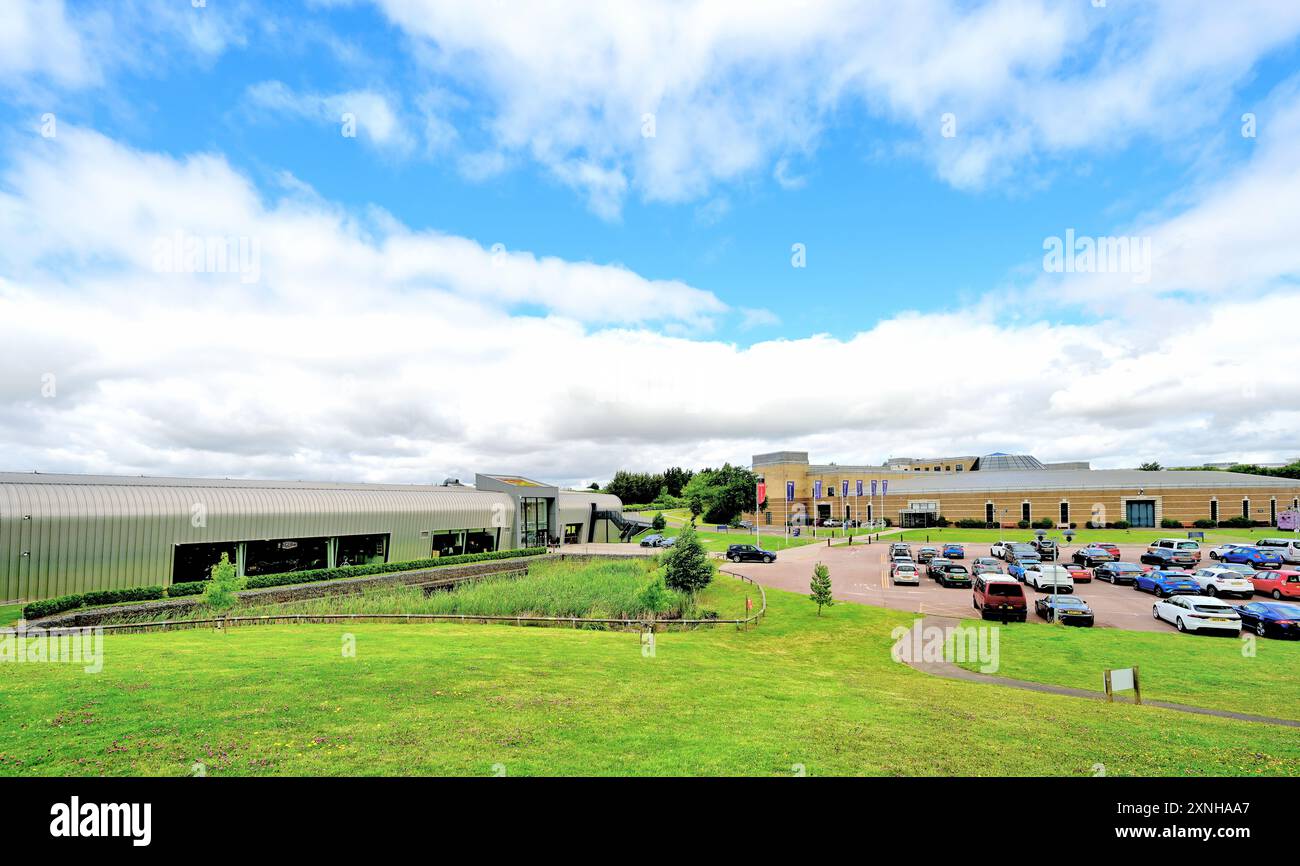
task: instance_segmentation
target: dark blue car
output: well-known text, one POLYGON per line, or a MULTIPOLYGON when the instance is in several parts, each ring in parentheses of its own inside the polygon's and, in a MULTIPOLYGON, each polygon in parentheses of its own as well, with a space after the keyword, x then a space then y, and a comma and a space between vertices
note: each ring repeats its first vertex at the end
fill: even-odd
POLYGON ((1061 594, 1040 597, 1035 602, 1035 610, 1038 616, 1050 622, 1058 621, 1064 624, 1091 627, 1095 620, 1093 611, 1085 600, 1073 594, 1061 594))
POLYGON ((1139 591, 1148 591, 1158 596, 1167 598, 1173 595, 1200 595, 1202 591, 1201 587, 1187 572, 1173 571, 1152 570, 1136 576, 1134 588, 1139 591))
POLYGON ((1252 631, 1262 637, 1272 637, 1300 639, 1300 605, 1278 602, 1251 602, 1234 607, 1240 616, 1243 629, 1252 631))

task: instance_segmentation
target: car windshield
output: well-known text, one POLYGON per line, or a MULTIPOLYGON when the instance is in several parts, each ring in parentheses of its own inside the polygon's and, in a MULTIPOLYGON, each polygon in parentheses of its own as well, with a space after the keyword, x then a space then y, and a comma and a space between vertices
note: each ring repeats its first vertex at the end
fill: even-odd
POLYGON ((1264 606, 1273 613, 1284 617, 1300 619, 1300 606, 1289 604, 1269 604, 1264 606))
POLYGON ((1003 583, 991 583, 987 585, 989 595, 1004 596, 1022 596, 1023 592, 1019 584, 1003 583))
POLYGON ((1247 565, 1236 563, 1229 563, 1222 567, 1235 572, 1245 574, 1254 574, 1254 569, 1247 565))
POLYGON ((1180 542, 1177 547, 1181 550, 1195 550, 1199 549, 1199 544, 1196 542, 1180 542))
POLYGON ((1139 566, 1129 563, 1116 563, 1112 566, 1112 570, 1123 572, 1137 572, 1142 570, 1139 566))
POLYGON ((1197 604, 1192 607, 1195 611, 1208 614, 1223 615, 1231 614, 1233 612, 1231 608, 1221 605, 1201 604, 1197 604))

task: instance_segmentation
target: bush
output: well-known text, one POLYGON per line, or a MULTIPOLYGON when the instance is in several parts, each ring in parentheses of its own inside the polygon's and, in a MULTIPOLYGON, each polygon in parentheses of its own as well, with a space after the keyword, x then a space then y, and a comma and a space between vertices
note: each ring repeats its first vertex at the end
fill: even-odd
POLYGON ((693 527, 687 525, 678 535, 675 543, 664 556, 665 574, 665 583, 670 588, 694 594, 708 586, 713 577, 714 566, 699 540, 693 527))
POLYGON ((1031 525, 1029 521, 1023 520, 1019 520, 1016 526, 1020 529, 1029 529, 1031 525))
POLYGON ((1075 522, 1070 522, 1068 525, 1071 530, 1074 530, 1078 528, 1078 524, 1075 522))
POLYGON ((1183 528, 1183 523, 1177 520, 1169 518, 1162 518, 1161 523, 1161 527, 1164 528, 1178 529, 1183 528))
POLYGON ((655 515, 651 523, 651 529, 657 532, 663 531, 666 526, 666 519, 661 510, 655 514, 655 515))
POLYGON ((954 524, 957 528, 974 529, 982 529, 987 527, 986 521, 972 519, 960 519, 954 524))
POLYGON ((935 525, 941 528, 945 528, 950 525, 950 521, 944 516, 941 514, 937 516, 935 521, 935 525))
POLYGON ((1119 529, 1130 529, 1130 523, 1124 520, 1119 520, 1121 521, 1116 521, 1112 524, 1110 524, 1110 528, 1119 529))
POLYGON ((1032 528, 1041 529, 1052 529, 1055 525, 1051 519, 1047 518, 1045 518, 1035 521, 1031 524, 1032 528))
POLYGON ((515 550, 509 550, 399 562, 341 567, 333 569, 321 569, 248 577, 244 588, 253 589, 346 578, 360 577, 437 567, 538 555, 546 552, 545 548, 526 548, 515 550))
POLYGON ((1215 521, 1207 519, 1200 519, 1193 522, 1193 527, 1200 529, 1211 529, 1216 528, 1218 524, 1215 521))
POLYGON ((1235 516, 1220 522, 1220 527, 1231 528, 1253 528, 1254 522, 1247 518, 1239 516, 1235 516))
POLYGON ((93 606, 159 599, 163 598, 165 594, 165 588, 159 585, 153 586, 87 592, 82 597, 82 606, 93 606))
POLYGON ((23 617, 28 620, 37 619, 80 607, 83 603, 83 595, 75 594, 32 602, 23 607, 23 617))
POLYGON ((167 596, 172 598, 202 594, 205 591, 208 581, 194 581, 190 582, 175 583, 167 587, 167 596))

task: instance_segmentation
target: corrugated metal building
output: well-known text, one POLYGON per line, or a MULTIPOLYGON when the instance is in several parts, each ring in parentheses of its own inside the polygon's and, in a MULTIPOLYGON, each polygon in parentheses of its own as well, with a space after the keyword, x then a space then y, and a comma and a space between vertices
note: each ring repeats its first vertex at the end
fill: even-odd
MULTIPOLYGON (((508 494, 458 485, 428 486, 0 473, 0 601, 26 601, 85 591, 171 583, 202 578, 224 551, 245 575, 369 562, 400 561, 518 547, 515 500, 508 494)), ((556 490, 549 535, 584 541, 594 534, 608 535, 608 521, 595 515, 622 512, 618 497, 588 492, 556 490)))

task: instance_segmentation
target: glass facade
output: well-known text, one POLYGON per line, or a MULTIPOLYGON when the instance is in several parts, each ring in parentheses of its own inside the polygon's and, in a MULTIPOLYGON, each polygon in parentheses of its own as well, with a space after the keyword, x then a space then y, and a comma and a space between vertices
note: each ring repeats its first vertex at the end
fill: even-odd
POLYGON ((546 498, 520 497, 520 516, 522 536, 522 543, 524 547, 538 547, 546 545, 549 535, 549 504, 546 498))

